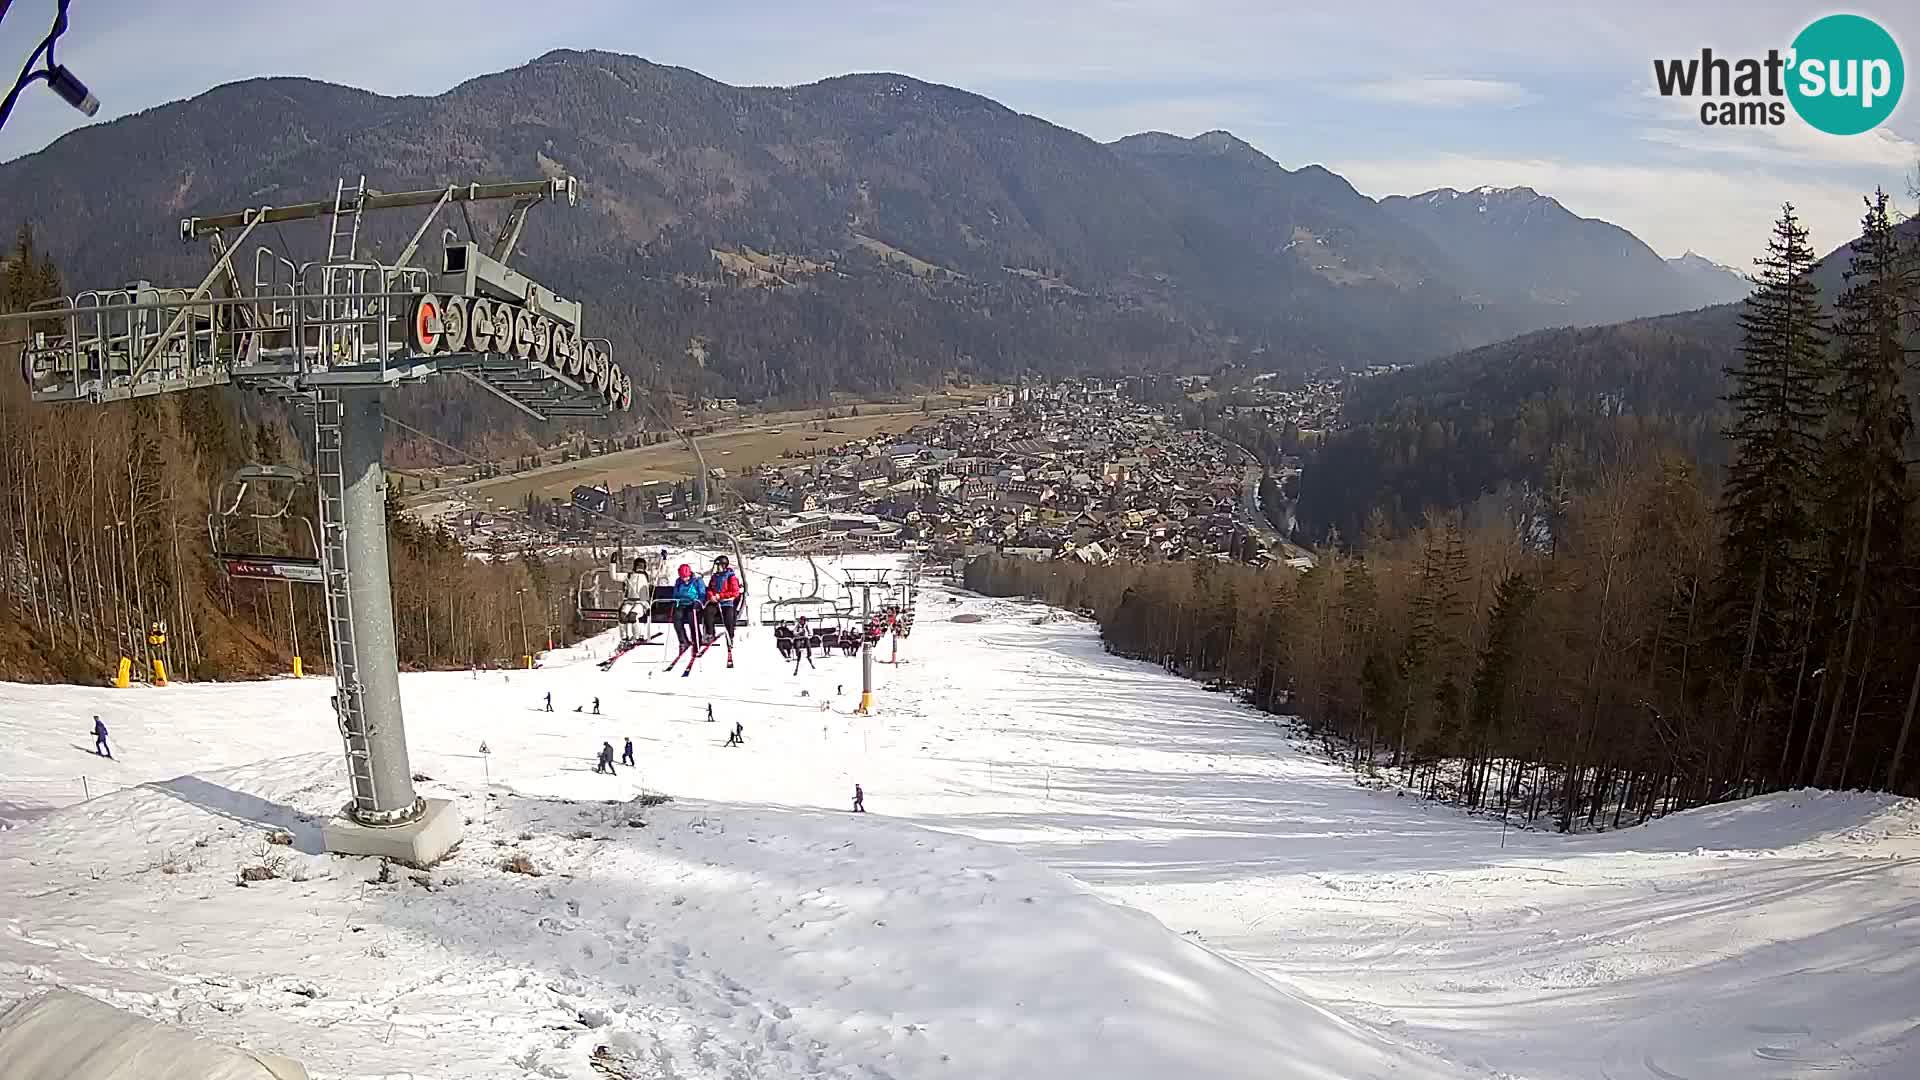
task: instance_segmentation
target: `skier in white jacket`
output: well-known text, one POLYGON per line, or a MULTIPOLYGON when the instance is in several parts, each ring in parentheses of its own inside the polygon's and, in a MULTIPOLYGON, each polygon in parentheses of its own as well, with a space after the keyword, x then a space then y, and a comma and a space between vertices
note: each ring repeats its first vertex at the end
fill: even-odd
POLYGON ((653 596, 653 584, 643 558, 634 558, 630 574, 626 575, 623 587, 623 600, 619 614, 622 642, 630 642, 643 637, 641 627, 650 610, 653 596))

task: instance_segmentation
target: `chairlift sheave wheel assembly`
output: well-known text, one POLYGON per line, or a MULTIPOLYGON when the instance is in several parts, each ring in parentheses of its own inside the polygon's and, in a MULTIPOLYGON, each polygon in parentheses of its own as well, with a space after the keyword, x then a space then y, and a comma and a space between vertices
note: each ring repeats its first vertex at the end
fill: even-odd
POLYGON ((578 375, 579 363, 579 349, 576 335, 565 326, 555 326, 550 347, 553 367, 570 377, 578 375))
POLYGON ((533 320, 533 335, 529 350, 529 357, 534 363, 545 364, 550 353, 552 340, 555 330, 552 322, 547 316, 539 316, 533 320))
POLYGON ((522 307, 512 312, 511 323, 510 353, 515 359, 525 360, 529 359, 534 337, 534 316, 522 307))
POLYGON ((477 297, 471 300, 468 309, 469 331, 470 342, 473 351, 483 353, 495 351, 496 331, 496 314, 493 302, 483 297, 477 297))
POLYGON ((442 344, 446 351, 453 353, 467 352, 471 329, 467 300, 463 297, 455 296, 447 299, 441 312, 442 344))
POLYGON ((424 355, 431 355, 440 351, 443 332, 441 316, 441 301, 433 293, 420 295, 415 299, 409 324, 410 342, 415 352, 424 355))

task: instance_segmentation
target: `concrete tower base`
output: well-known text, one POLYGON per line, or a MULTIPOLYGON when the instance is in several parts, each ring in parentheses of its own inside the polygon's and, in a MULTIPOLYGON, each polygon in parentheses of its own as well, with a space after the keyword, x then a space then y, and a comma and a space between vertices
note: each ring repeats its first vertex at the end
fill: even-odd
POLYGON ((325 849, 333 854, 387 858, 412 867, 426 868, 445 856, 462 839, 463 815, 451 801, 442 799, 425 799, 425 812, 419 818, 402 825, 383 827, 367 826, 352 819, 345 811, 329 820, 322 831, 325 849))

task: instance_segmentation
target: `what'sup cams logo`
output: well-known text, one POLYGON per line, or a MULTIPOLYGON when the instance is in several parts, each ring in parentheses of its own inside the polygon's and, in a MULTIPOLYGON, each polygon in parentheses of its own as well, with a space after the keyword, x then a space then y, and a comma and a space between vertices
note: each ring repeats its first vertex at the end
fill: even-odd
POLYGON ((1820 18, 1802 29, 1786 52, 1770 49, 1764 58, 1728 59, 1703 48, 1698 58, 1653 60, 1655 83, 1662 97, 1701 98, 1700 123, 1712 126, 1779 125, 1786 123, 1786 105, 1815 129, 1834 135, 1855 135, 1871 130, 1892 114, 1904 87, 1904 66, 1899 48, 1890 34, 1873 20, 1858 15, 1838 14, 1820 18))

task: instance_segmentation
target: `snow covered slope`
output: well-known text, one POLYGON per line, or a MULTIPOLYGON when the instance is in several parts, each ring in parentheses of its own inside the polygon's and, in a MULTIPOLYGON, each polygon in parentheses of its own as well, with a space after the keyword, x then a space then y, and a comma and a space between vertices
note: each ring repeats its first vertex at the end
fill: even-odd
MULTIPOLYGON (((47 984, 69 985, 226 1039, 299 1055, 320 1075, 588 1076, 595 1045, 628 1077, 1398 1077, 1659 1078, 1920 1075, 1920 812, 1909 800, 1795 793, 1686 814, 1634 831, 1575 838, 1509 832, 1446 809, 1360 788, 1264 718, 1156 670, 1103 655, 1091 625, 1035 607, 927 589, 899 667, 879 666, 879 716, 858 718, 859 661, 837 657, 794 675, 758 626, 730 672, 716 650, 687 679, 661 672, 666 650, 650 646, 599 672, 609 641, 551 655, 540 671, 403 677, 413 764, 473 819, 458 855, 425 878, 370 885, 371 865, 317 854, 317 820, 345 798, 325 679, 128 691, 0 685, 0 843, 0 1002, 47 984), (640 768, 592 773, 595 749, 633 737, 640 768), (112 725, 118 762, 88 754, 93 712, 112 725), (235 888, 235 872, 277 855, 285 877, 235 888), (498 869, 516 851, 544 872, 536 879, 498 869), (263 845, 267 826, 290 830, 292 850, 263 845), (719 745, 735 720, 746 725, 745 748, 719 745), (844 813, 856 780, 872 814, 844 813), (641 792, 669 792, 674 802, 640 809, 641 792)), ((756 561, 756 596, 802 591, 803 567, 756 561)))

